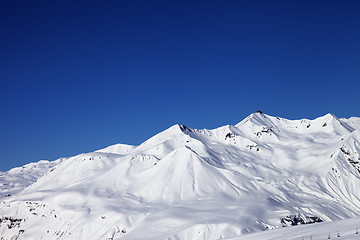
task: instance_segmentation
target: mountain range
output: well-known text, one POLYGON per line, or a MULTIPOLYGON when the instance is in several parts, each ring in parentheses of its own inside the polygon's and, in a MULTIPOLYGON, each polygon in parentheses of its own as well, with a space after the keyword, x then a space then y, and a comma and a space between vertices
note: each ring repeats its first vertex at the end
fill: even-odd
POLYGON ((210 130, 206 129, 195 129, 182 125, 174 125, 137 146, 118 144, 96 151, 54 161, 41 161, 0 173, 0 239, 138 239, 173 239, 181 240, 241 238, 253 233, 265 231, 271 233, 275 229, 310 224, 314 226, 344 219, 355 219, 360 216, 360 117, 338 118, 331 114, 314 119, 288 120, 283 118, 270 116, 258 111, 235 125, 229 125, 210 130))

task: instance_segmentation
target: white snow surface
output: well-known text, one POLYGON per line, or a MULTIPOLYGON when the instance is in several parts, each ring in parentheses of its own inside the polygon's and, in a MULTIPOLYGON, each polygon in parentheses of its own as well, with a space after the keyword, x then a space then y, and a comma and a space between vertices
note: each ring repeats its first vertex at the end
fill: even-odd
POLYGON ((51 162, 44 160, 42 160, 36 163, 32 163, 19 167, 14 168, 7 172, 0 172, 0 199, 4 197, 8 197, 21 191, 30 185, 34 182, 39 178, 46 174, 51 168, 60 163, 64 159, 58 159, 58 160, 51 162))
POLYGON ((93 152, 51 162, 42 161, 26 165, 0 174, 0 236, 4 239, 130 239, 134 240, 153 239, 290 239, 317 239, 316 233, 334 236, 337 232, 351 239, 360 223, 360 126, 360 118, 339 119, 331 113, 313 120, 289 120, 257 112, 235 125, 228 125, 212 130, 191 128, 181 125, 175 125, 137 146, 118 144, 93 152), (327 222, 288 227, 283 226, 310 222, 315 219, 327 222), (296 215, 298 222, 288 221, 296 215))
POLYGON ((309 225, 296 226, 287 228, 282 228, 274 230, 265 231, 257 233, 251 234, 247 234, 239 237, 229 238, 226 240, 261 240, 265 239, 270 240, 277 240, 281 239, 288 240, 323 240, 328 239, 345 240, 356 240, 360 239, 360 218, 354 218, 324 223, 317 223, 309 225))

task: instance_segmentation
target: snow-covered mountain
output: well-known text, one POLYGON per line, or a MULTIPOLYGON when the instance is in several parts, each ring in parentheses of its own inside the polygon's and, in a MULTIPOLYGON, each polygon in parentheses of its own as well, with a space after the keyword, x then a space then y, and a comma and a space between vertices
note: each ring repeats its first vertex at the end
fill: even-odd
POLYGON ((14 168, 7 172, 0 172, 0 199, 4 197, 9 197, 14 194, 19 192, 30 185, 46 173, 54 166, 60 163, 63 159, 61 159, 51 162, 42 160, 36 163, 32 163, 25 165, 21 167, 14 168))
POLYGON ((312 120, 287 120, 257 112, 235 125, 228 125, 212 130, 191 128, 181 125, 175 125, 137 146, 118 144, 101 150, 51 162, 34 163, 0 174, 1 199, 0 210, 0 236, 5 239, 117 239, 215 239, 241 237, 249 233, 298 224, 317 222, 328 222, 360 216, 360 118, 340 119, 331 114, 312 120), (14 186, 13 191, 9 192, 9 186, 14 186))

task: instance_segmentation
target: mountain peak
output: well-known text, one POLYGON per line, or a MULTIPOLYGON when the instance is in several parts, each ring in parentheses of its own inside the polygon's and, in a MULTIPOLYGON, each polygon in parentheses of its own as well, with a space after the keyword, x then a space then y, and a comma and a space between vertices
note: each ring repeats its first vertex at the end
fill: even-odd
POLYGON ((256 112, 251 114, 246 118, 234 126, 239 127, 242 125, 250 123, 253 124, 261 126, 263 126, 273 127, 277 124, 274 124, 273 120, 276 118, 261 112, 263 111, 258 111, 256 112))
POLYGON ((258 132, 261 127, 269 128, 276 131, 279 135, 288 134, 288 132, 295 132, 298 134, 311 134, 322 133, 326 134, 330 136, 336 136, 346 134, 354 131, 357 125, 352 122, 354 121, 347 120, 343 120, 338 118, 333 114, 329 113, 325 115, 312 120, 305 119, 297 120, 290 120, 283 118, 270 116, 260 111, 251 114, 241 122, 235 125, 236 128, 243 128, 245 125, 251 132, 258 132))
POLYGON ((192 132, 194 130, 184 125, 178 125, 180 129, 182 132, 187 132, 185 133, 189 132, 192 132))
POLYGON ((321 116, 313 120, 319 119, 324 120, 338 120, 338 119, 335 115, 331 113, 328 113, 323 116, 321 116))
POLYGON ((0 205, 0 235, 6 239, 19 238, 20 233, 38 239, 59 235, 70 239, 147 239, 149 235, 154 239, 170 238, 179 240, 232 238, 241 233, 281 227, 284 222, 291 223, 292 216, 302 216, 303 223, 316 219, 331 221, 360 215, 360 201, 358 197, 360 183, 359 130, 360 119, 339 119, 330 113, 313 120, 289 120, 268 115, 258 110, 235 126, 224 126, 212 130, 191 128, 184 125, 176 124, 157 134, 138 146, 117 144, 95 152, 78 155, 53 164, 37 163, 29 167, 25 166, 0 175, 0 190, 6 194, 0 205), (346 123, 359 129, 349 134, 346 123), (13 186, 29 187, 6 193, 13 186), (18 227, 12 227, 14 221, 18 227))

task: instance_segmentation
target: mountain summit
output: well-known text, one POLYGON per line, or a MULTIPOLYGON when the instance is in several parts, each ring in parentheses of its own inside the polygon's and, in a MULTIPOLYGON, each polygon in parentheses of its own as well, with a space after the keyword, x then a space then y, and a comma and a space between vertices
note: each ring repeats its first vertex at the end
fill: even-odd
POLYGON ((342 119, 330 114, 314 119, 289 120, 256 112, 235 125, 228 125, 211 130, 195 129, 182 125, 175 125, 137 146, 118 144, 93 152, 55 161, 34 163, 0 174, 1 199, 0 210, 0 235, 5 239, 192 239, 214 239, 236 237, 247 233, 300 224, 331 221, 359 216, 360 204, 360 118, 342 119))

